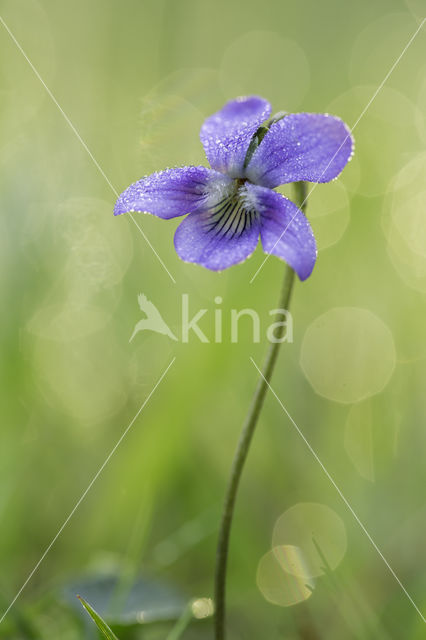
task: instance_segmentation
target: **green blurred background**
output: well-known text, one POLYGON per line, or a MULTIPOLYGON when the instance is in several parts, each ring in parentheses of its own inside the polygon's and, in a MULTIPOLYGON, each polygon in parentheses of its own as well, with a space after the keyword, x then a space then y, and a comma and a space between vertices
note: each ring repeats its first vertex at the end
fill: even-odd
MULTIPOLYGON (((75 580, 117 626, 119 638, 165 639, 186 600, 211 597, 218 517, 234 448, 258 376, 249 356, 260 365, 266 345, 264 328, 261 344, 253 344, 249 322, 242 322, 239 343, 231 344, 228 324, 230 309, 254 308, 266 328, 278 293, 284 265, 271 257, 252 284, 248 283, 264 259, 260 247, 250 260, 219 275, 179 261, 171 242, 176 224, 137 214, 136 219, 172 275, 173 282, 129 217, 113 218, 114 194, 6 31, 0 25, 0 224, 3 346, 1 366, 2 421, 0 455, 0 605, 5 610, 174 356, 176 361, 0 627, 0 638, 94 638, 94 632, 75 603, 75 580), (201 344, 194 335, 186 345, 146 331, 128 340, 141 315, 136 298, 141 291, 156 304, 172 328, 179 331, 182 292, 189 294, 190 310, 209 309, 199 326, 212 338, 216 295, 223 297, 224 343, 201 344)), ((425 488, 426 140, 426 35, 422 29, 355 130, 356 155, 339 180, 315 189, 307 209, 321 250, 312 278, 296 285, 293 302, 294 343, 284 344, 273 382, 274 389, 420 609, 425 612, 425 488)), ((173 165, 206 163, 197 133, 205 117, 235 95, 257 93, 271 100, 274 110, 331 112, 353 125, 416 29, 422 16, 421 0, 300 1, 148 0, 1 0, 1 15, 118 192, 149 172, 173 165)), ((423 639, 425 624, 275 399, 268 396, 241 486, 233 533, 229 574, 229 626, 231 639, 423 639), (330 566, 325 572, 310 545, 314 531, 330 566)), ((211 638, 211 619, 191 622, 183 638, 211 638)))

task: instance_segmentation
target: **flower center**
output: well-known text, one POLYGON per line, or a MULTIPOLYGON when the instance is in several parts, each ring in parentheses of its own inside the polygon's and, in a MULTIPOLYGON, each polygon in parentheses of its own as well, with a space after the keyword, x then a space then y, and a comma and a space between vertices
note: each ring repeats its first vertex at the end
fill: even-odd
POLYGON ((227 238, 239 237, 250 228, 258 216, 254 203, 250 201, 244 185, 246 180, 239 179, 234 181, 229 191, 220 198, 216 203, 212 204, 203 211, 201 215, 204 230, 214 237, 227 238))

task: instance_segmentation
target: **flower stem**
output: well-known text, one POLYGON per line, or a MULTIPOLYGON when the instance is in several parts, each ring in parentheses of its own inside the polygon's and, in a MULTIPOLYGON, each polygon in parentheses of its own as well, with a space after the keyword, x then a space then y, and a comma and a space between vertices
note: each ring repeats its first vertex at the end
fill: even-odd
MULTIPOLYGON (((262 375, 259 379, 240 437, 233 460, 224 503, 217 548, 215 578, 215 615, 214 622, 215 640, 225 640, 226 596, 226 580, 228 553, 231 528, 236 499, 242 473, 257 423, 274 369, 285 329, 284 323, 279 322, 275 336, 276 341, 270 344, 262 370, 262 375)), ((295 273, 290 266, 286 264, 278 308, 288 310, 294 283, 295 273)), ((302 182, 294 184, 297 198, 297 204, 304 210, 306 206, 306 185, 302 182)))

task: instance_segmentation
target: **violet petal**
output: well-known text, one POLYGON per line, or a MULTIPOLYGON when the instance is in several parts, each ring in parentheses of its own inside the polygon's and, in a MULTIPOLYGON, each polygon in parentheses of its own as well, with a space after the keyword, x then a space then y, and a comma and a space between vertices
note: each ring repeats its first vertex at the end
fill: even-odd
POLYGON ((238 98, 225 104, 223 108, 208 118, 201 127, 200 136, 207 158, 212 168, 227 174, 233 178, 243 178, 243 166, 246 154, 252 137, 261 124, 268 118, 271 112, 271 106, 265 99, 256 96, 238 98))
POLYGON ((336 117, 324 114, 306 113, 289 114, 272 125, 254 154, 246 170, 246 177, 253 183, 272 188, 287 183, 299 181, 320 182, 328 182, 339 175, 352 155, 353 147, 353 138, 347 126, 343 121, 336 117))

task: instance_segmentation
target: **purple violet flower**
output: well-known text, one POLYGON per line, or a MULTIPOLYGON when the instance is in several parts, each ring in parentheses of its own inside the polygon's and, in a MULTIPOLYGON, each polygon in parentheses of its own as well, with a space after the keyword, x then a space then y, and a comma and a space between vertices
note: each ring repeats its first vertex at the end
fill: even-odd
POLYGON ((267 122, 271 112, 271 105, 261 97, 249 96, 230 101, 219 111, 208 118, 201 127, 200 137, 211 169, 201 166, 190 166, 163 170, 143 178, 126 189, 117 200, 114 211, 115 215, 127 212, 148 212, 164 220, 189 214, 177 228, 174 239, 175 249, 182 260, 199 264, 211 270, 219 271, 244 261, 254 252, 260 235, 264 251, 275 255, 287 262, 303 281, 312 273, 317 254, 315 239, 310 224, 303 213, 295 204, 273 189, 280 185, 298 181, 329 182, 339 175, 352 155, 353 141, 349 128, 339 118, 324 114, 305 113, 279 114, 267 122))

